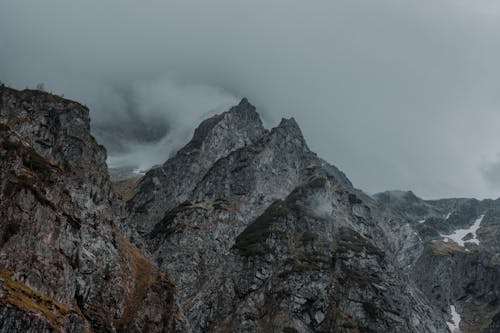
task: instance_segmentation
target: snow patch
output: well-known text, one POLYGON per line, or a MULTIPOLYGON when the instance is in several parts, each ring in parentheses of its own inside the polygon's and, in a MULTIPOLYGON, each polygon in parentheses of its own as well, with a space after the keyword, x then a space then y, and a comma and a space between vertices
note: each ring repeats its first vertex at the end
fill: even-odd
POLYGON ((423 220, 420 220, 417 222, 421 224, 426 222, 426 219, 421 219, 423 220))
POLYGON ((465 243, 473 243, 479 245, 480 241, 477 238, 477 231, 480 227, 483 217, 484 219, 484 214, 483 214, 477 218, 474 223, 470 228, 466 229, 460 229, 456 230, 453 234, 447 235, 441 235, 441 237, 445 238, 444 241, 447 242, 449 238, 460 246, 464 247, 465 243), (473 237, 472 238, 464 241, 463 239, 470 233, 473 237))
POLYGON ((141 168, 135 168, 137 169, 133 169, 132 172, 133 173, 139 175, 144 176, 146 172, 140 169, 141 168))
POLYGON ((454 305, 450 305, 451 316, 452 316, 451 320, 447 322, 447 324, 449 328, 451 333, 460 333, 460 328, 459 328, 461 320, 461 318, 459 314, 458 314, 454 305))
POLYGON ((452 212, 450 212, 445 216, 445 220, 448 220, 452 214, 452 212))

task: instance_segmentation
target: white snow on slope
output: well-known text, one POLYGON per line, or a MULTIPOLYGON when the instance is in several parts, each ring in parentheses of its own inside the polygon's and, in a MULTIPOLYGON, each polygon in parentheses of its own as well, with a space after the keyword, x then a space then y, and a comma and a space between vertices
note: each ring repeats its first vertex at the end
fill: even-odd
POLYGON ((132 173, 139 175, 144 176, 146 172, 145 171, 140 169, 141 168, 137 168, 133 170, 132 173))
POLYGON ((480 227, 481 222, 484 217, 484 214, 483 214, 477 218, 472 226, 468 229, 460 229, 456 230, 453 234, 447 235, 442 235, 440 236, 445 238, 444 241, 447 242, 449 238, 450 239, 459 245, 459 246, 464 247, 465 243, 473 243, 479 245, 480 241, 477 238, 477 231, 480 227), (469 234, 470 232, 473 236, 473 238, 465 241, 463 239, 465 236, 469 234))
POLYGON ((423 220, 420 220, 417 222, 421 224, 426 222, 426 219, 421 219, 423 220))
POLYGON ((445 216, 445 220, 448 220, 452 214, 452 212, 450 212, 445 216))
POLYGON ((459 325, 460 325, 461 318, 459 314, 458 314, 454 305, 450 305, 451 314, 452 316, 451 321, 448 321, 447 324, 449 328, 451 333, 460 333, 459 325))

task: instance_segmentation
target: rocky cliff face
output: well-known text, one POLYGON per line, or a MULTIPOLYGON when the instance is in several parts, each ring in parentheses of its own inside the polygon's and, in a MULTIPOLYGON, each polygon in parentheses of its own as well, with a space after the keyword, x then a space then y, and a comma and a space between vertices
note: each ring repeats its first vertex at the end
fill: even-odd
POLYGON ((106 155, 103 147, 98 145, 90 134, 88 110, 79 104, 46 93, 35 91, 17 91, 0 86, 0 324, 0 332, 65 332, 164 331, 175 327, 173 292, 174 286, 168 276, 147 259, 121 235, 117 222, 122 205, 112 192, 105 162, 106 155))
POLYGON ((410 277, 426 295, 430 303, 439 311, 451 313, 455 311, 459 317, 461 332, 497 332, 499 326, 500 306, 500 200, 451 199, 427 201, 422 200, 410 192, 396 192, 392 191, 374 195, 377 199, 386 205, 392 207, 407 218, 404 223, 415 236, 406 238, 408 248, 414 249, 412 255, 406 257, 410 277))
POLYGON ((345 175, 310 151, 295 120, 283 119, 277 127, 266 131, 255 108, 245 99, 228 111, 201 122, 189 143, 177 154, 139 179, 120 179, 112 188, 105 162, 105 150, 90 136, 88 110, 79 104, 37 91, 18 91, 1 86, 0 90, 0 332, 415 332, 445 332, 456 329, 465 332, 496 332, 500 324, 499 278, 499 231, 500 201, 463 199, 424 201, 410 192, 385 192, 371 197, 354 188, 345 175))
POLYGON ((266 132, 254 107, 244 98, 240 104, 234 107, 229 111, 206 120, 196 129, 192 139, 185 147, 178 151, 174 158, 167 160, 164 165, 149 172, 138 185, 137 194, 127 203, 129 215, 128 224, 141 234, 148 233, 157 221, 169 210, 174 208, 179 204, 188 199, 188 195, 216 161, 227 155, 232 151, 255 142, 266 132))
POLYGON ((162 167, 147 173, 141 182, 138 193, 127 207, 130 215, 129 225, 136 225, 154 260, 172 274, 177 283, 177 299, 193 332, 253 332, 260 331, 283 332, 346 332, 350 331, 399 332, 441 332, 446 330, 445 314, 434 312, 416 286, 408 283, 396 264, 397 235, 389 224, 387 213, 379 203, 354 188, 342 172, 322 160, 309 150, 294 119, 284 120, 271 131, 262 130, 260 121, 247 101, 223 115, 209 119, 196 131, 192 141, 162 167), (196 175, 175 173, 175 183, 162 181, 158 175, 173 175, 172 166, 186 171, 184 152, 195 145, 205 147, 195 155, 197 160, 210 161, 205 169, 196 168, 196 175), (212 133, 205 123, 216 129, 228 127, 225 118, 236 119, 243 130, 232 128, 222 134, 233 137, 248 136, 247 129, 254 129, 252 139, 233 145, 218 132, 212 133), (147 207, 156 215, 141 216, 136 214, 137 207, 147 207), (168 193, 172 187, 176 195, 150 196, 152 187, 156 193, 168 193), (142 228, 143 224, 151 224, 150 230, 142 228), (252 109, 252 117, 243 116, 252 109), (224 152, 215 156, 213 150, 224 152))

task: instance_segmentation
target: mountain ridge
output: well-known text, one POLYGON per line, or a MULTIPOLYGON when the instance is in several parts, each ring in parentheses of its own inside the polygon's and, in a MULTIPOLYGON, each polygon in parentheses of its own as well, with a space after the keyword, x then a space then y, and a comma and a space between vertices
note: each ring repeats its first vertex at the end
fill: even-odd
MULTIPOLYGON (((303 332, 341 330, 351 326, 355 329, 369 329, 370 325, 380 330, 417 331, 409 321, 396 323, 386 311, 379 312, 385 321, 377 323, 362 311, 351 308, 355 304, 371 304, 362 293, 371 294, 362 280, 352 284, 352 289, 362 290, 359 302, 348 301, 339 296, 330 298, 319 289, 339 288, 348 293, 350 288, 341 289, 350 280, 341 269, 328 265, 329 261, 355 265, 356 255, 332 252, 328 244, 339 242, 346 248, 354 239, 359 245, 354 249, 363 256, 372 256, 371 274, 378 275, 381 269, 379 262, 392 267, 384 277, 404 290, 403 281, 387 258, 394 256, 381 249, 390 246, 384 234, 391 231, 383 229, 371 215, 370 209, 377 206, 377 202, 353 187, 342 172, 322 160, 309 150, 295 119, 283 119, 278 126, 268 131, 262 131, 259 139, 235 149, 223 148, 228 153, 214 162, 194 188, 185 188, 181 198, 188 200, 159 217, 146 243, 150 245, 148 249, 157 263, 173 274, 179 285, 178 301, 194 331, 219 331, 223 328, 235 331, 259 331, 271 321, 278 329, 293 328, 303 332), (295 302, 299 289, 281 301, 288 306, 277 317, 262 312, 251 299, 257 297, 267 304, 266 293, 275 294, 264 282, 275 279, 285 286, 288 278, 303 274, 308 275, 300 278, 312 282, 310 276, 317 268, 323 280, 320 288, 311 290, 310 300, 318 299, 313 307, 295 302), (322 258, 326 258, 327 265, 305 254, 311 241, 320 244, 322 258), (297 265, 306 271, 286 268, 297 250, 306 261, 297 261, 297 265), (275 243, 274 237, 286 234, 292 239, 298 237, 308 242, 275 243), (289 220, 287 229, 298 230, 291 234, 275 223, 283 218, 289 220), (309 231, 298 225, 304 220, 317 221, 309 231), (343 278, 333 283, 328 282, 330 274, 339 274, 343 278), (227 312, 236 303, 245 304, 235 313, 227 312), (350 320, 341 320, 331 314, 340 311, 350 320), (261 319, 245 320, 238 311, 261 319), (260 277, 252 283, 246 282, 253 273, 260 277), (341 222, 332 224, 332 214, 341 222), (224 297, 212 291, 222 289, 224 297), (291 314, 299 310, 299 320, 291 314), (247 266, 249 261, 253 262, 251 270, 247 266), (370 238, 377 243, 372 245, 370 238)), ((429 331, 436 331, 446 321, 435 319, 416 291, 402 293, 422 306, 417 321, 425 322, 429 331)), ((367 267, 354 265, 350 278, 363 276, 367 267)), ((395 293, 386 300, 388 308, 392 297, 404 303, 409 300, 395 293)), ((176 155, 163 165, 177 164, 182 156, 176 155)), ((152 182, 157 172, 145 174, 145 182, 152 182)), ((270 298, 268 308, 279 308, 278 304, 270 298)), ((412 318, 407 304, 406 317, 412 318)), ((155 201, 148 201, 149 206, 155 206, 155 201)), ((211 119, 221 119, 219 114, 211 119)))
POLYGON ((203 121, 194 132, 192 140, 161 165, 149 171, 136 182, 129 183, 125 203, 113 191, 105 161, 105 150, 90 135, 88 110, 80 104, 38 91, 18 91, 0 86, 1 223, 0 228, 0 332, 263 332, 445 332, 457 325, 464 332, 495 332, 500 326, 500 257, 500 200, 448 199, 423 201, 411 192, 385 192, 371 196, 355 188, 343 172, 311 152, 295 119, 284 119, 271 130, 265 129, 256 110, 245 97, 237 106, 203 121), (456 242, 453 235, 459 230, 471 231, 456 242))

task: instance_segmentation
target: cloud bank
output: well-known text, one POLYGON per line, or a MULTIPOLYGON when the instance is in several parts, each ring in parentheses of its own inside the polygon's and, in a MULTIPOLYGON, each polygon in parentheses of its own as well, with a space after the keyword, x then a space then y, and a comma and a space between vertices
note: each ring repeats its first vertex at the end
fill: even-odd
POLYGON ((92 111, 94 133, 110 150, 110 164, 124 164, 139 160, 143 166, 164 161, 171 152, 188 139, 201 117, 223 110, 245 95, 255 104, 269 125, 273 125, 282 117, 296 117, 311 148, 346 172, 356 186, 370 192, 394 188, 410 189, 427 198, 455 196, 500 197, 498 158, 500 151, 500 65, 500 6, 497 1, 479 0, 398 1, 394 0, 316 1, 203 1, 199 0, 138 2, 113 0, 103 1, 22 0, 0 2, 0 80, 18 88, 44 83, 48 89, 86 103, 92 111))

